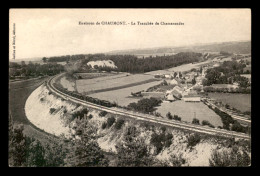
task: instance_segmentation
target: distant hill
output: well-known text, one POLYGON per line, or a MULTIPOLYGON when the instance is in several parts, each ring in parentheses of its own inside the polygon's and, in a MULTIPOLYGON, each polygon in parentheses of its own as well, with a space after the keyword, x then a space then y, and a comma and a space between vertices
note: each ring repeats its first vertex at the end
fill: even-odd
POLYGON ((150 55, 166 53, 168 54, 172 53, 173 54, 180 52, 218 52, 223 51, 231 53, 243 54, 247 54, 251 53, 251 41, 245 41, 241 42, 228 42, 218 43, 202 44, 198 44, 189 46, 177 47, 171 47, 153 48, 143 49, 123 50, 113 51, 105 53, 106 54, 119 54, 139 55, 143 55, 152 54, 150 55))

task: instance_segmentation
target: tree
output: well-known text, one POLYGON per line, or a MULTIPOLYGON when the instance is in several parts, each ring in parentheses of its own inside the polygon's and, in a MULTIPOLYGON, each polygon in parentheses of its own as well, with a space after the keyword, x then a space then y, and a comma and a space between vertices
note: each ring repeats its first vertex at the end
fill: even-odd
POLYGON ((182 74, 183 73, 179 72, 179 77, 182 78, 182 74))
POLYGON ((183 157, 182 154, 177 154, 179 155, 175 154, 171 154, 169 159, 168 160, 169 163, 174 167, 179 167, 186 163, 186 161, 183 157))
POLYGON ((233 146, 230 152, 226 151, 228 150, 221 151, 217 151, 216 149, 212 152, 211 157, 209 160, 210 166, 219 167, 241 167, 250 166, 251 162, 250 156, 248 154, 245 150, 240 151, 237 146, 233 146))
POLYGON ((45 64, 47 62, 47 58, 45 57, 43 57, 42 60, 45 64))
POLYGON ((117 119, 116 124, 115 122, 115 127, 117 130, 121 129, 121 128, 123 125, 125 121, 122 119, 117 119))
POLYGON ((166 117, 170 120, 174 119, 173 118, 172 114, 169 112, 166 114, 166 117))
POLYGON ((45 158, 44 157, 45 153, 45 149, 44 148, 38 140, 30 139, 26 142, 28 142, 27 154, 26 159, 26 165, 30 167, 41 167, 45 166, 46 162, 45 158))
POLYGON ((199 125, 200 124, 199 119, 195 118, 193 118, 192 123, 193 124, 199 125))
POLYGON ((192 80, 192 84, 195 85, 196 83, 195 76, 192 80))
POLYGON ((114 124, 115 120, 115 118, 113 117, 109 117, 107 120, 107 126, 110 127, 114 124))
POLYGON ((124 135, 123 139, 120 143, 116 145, 117 155, 117 166, 132 167, 137 167, 150 166, 154 165, 153 158, 150 154, 150 147, 145 144, 144 139, 140 138, 138 140, 137 135, 137 129, 134 127, 129 127, 124 135))
POLYGON ((68 150, 70 151, 68 155, 66 156, 65 161, 65 166, 76 167, 85 167, 104 166, 108 166, 108 161, 103 152, 96 141, 94 139, 96 135, 96 131, 92 126, 87 123, 86 119, 80 119, 79 122, 80 126, 77 126, 77 130, 81 130, 83 132, 79 135, 81 139, 75 139, 75 141, 71 143, 68 150))
POLYGON ((192 147, 199 143, 201 139, 199 134, 195 133, 195 134, 188 137, 188 141, 186 142, 188 142, 187 147, 190 147, 188 146, 192 147))
POLYGON ((57 167, 64 166, 65 164, 64 160, 68 151, 68 150, 64 142, 58 141, 60 142, 55 142, 51 144, 47 144, 44 148, 45 148, 45 157, 44 155, 45 161, 45 166, 50 167, 57 167))
POLYGON ((208 72, 207 73, 205 77, 206 77, 208 82, 207 81, 207 85, 216 84, 219 79, 221 75, 221 73, 215 69, 210 69, 206 71, 208 72))
POLYGON ((11 127, 10 126, 11 130, 9 134, 9 166, 25 166, 26 164, 26 138, 23 133, 24 127, 21 125, 17 125, 19 126, 11 127))

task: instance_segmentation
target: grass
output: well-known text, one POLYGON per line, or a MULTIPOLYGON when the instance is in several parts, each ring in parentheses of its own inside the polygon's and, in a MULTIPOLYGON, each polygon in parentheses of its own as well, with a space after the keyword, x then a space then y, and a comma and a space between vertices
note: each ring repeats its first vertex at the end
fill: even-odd
POLYGON ((139 98, 132 98, 131 96, 131 92, 136 92, 148 89, 150 87, 160 84, 157 80, 156 82, 152 82, 135 86, 121 89, 108 91, 91 94, 89 96, 100 99, 101 100, 106 100, 111 102, 115 102, 119 105, 122 106, 126 106, 131 103, 134 102, 139 102, 137 101, 141 99, 139 98))
POLYGON ((241 94, 223 93, 208 93, 208 95, 209 97, 217 100, 217 101, 221 101, 224 104, 229 104, 230 106, 235 108, 243 112, 248 111, 252 112, 251 111, 251 94, 241 94))
POLYGON ((126 74, 118 74, 120 75, 110 76, 100 77, 92 79, 87 79, 77 80, 76 83, 77 89, 79 93, 86 92, 93 92, 93 93, 120 89, 130 87, 147 83, 157 81, 157 79, 154 79, 154 77, 150 75, 138 74, 126 76, 126 74))
POLYGON ((204 104, 201 102, 196 103, 190 102, 185 102, 181 100, 179 101, 177 101, 169 103, 162 103, 161 106, 158 107, 157 112, 162 113, 160 114, 164 117, 166 117, 166 115, 169 111, 172 115, 177 115, 182 118, 180 119, 183 121, 189 122, 191 123, 194 117, 195 117, 201 121, 205 120, 209 121, 212 125, 217 126, 223 126, 221 119, 215 112, 210 109, 204 104))

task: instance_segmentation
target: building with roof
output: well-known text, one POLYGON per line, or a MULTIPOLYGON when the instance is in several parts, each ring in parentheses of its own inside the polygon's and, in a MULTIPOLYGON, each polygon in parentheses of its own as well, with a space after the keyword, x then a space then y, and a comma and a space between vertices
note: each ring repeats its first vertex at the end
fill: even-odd
POLYGON ((186 102, 200 102, 201 98, 200 97, 195 90, 190 90, 188 93, 188 94, 183 95, 182 99, 186 102))
POLYGON ((166 100, 171 101, 175 101, 176 100, 172 94, 168 94, 166 97, 166 100))
POLYGON ((172 79, 169 83, 171 85, 178 85, 179 84, 177 80, 176 79, 172 79))

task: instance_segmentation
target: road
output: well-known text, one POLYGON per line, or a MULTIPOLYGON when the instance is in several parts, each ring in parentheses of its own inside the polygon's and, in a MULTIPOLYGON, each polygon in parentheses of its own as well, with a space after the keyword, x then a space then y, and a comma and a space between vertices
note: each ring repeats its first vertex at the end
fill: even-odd
POLYGON ((159 118, 152 115, 144 114, 119 108, 110 108, 102 106, 87 102, 82 100, 63 93, 55 88, 53 84, 58 76, 61 76, 59 75, 58 75, 48 80, 47 84, 47 88, 58 96, 67 100, 69 100, 75 103, 78 103, 84 106, 103 111, 106 111, 113 114, 125 116, 138 120, 156 123, 159 124, 171 127, 173 127, 185 130, 207 134, 222 136, 240 138, 248 140, 252 139, 249 135, 232 131, 228 131, 223 129, 218 129, 212 128, 205 126, 196 125, 178 121, 159 118))

